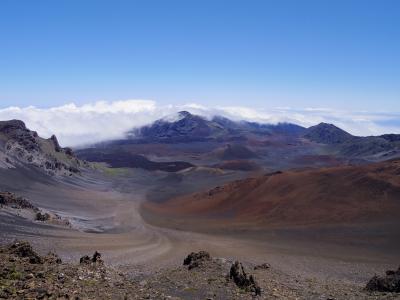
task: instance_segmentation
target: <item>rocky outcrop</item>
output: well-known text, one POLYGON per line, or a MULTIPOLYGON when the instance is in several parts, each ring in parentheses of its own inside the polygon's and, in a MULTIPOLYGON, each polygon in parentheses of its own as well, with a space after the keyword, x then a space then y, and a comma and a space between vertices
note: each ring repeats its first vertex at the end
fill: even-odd
POLYGON ((101 254, 98 252, 96 250, 92 257, 90 257, 87 255, 82 256, 80 259, 80 264, 102 264, 104 263, 102 259, 101 258, 101 254))
POLYGON ((57 138, 54 134, 48 139, 40 138, 37 133, 28 129, 22 121, 18 120, 12 120, 10 121, 0 121, 0 167, 5 168, 14 168, 23 165, 33 165, 43 170, 50 175, 70 175, 80 173, 80 168, 85 167, 85 163, 76 158, 73 153, 72 149, 68 148, 62 148, 59 143, 57 138))
POLYGON ((27 199, 23 197, 17 196, 13 193, 9 192, 0 192, 0 212, 5 211, 12 214, 22 217, 31 221, 35 221, 44 222, 53 225, 70 227, 71 225, 68 219, 62 217, 55 213, 49 211, 45 211, 38 207, 34 205, 27 199))
POLYGON ((35 212, 39 212, 39 209, 31 203, 26 199, 22 197, 17 197, 14 193, 8 192, 0 192, 0 205, 3 206, 9 206, 14 208, 23 209, 29 209, 35 212))
POLYGON ((193 252, 188 255, 184 260, 183 265, 188 266, 189 271, 190 270, 201 266, 206 262, 211 260, 211 257, 209 253, 205 251, 202 251, 198 252, 193 252))
POLYGON ((240 288, 250 291, 256 295, 261 295, 261 289, 257 283, 253 275, 248 276, 244 269, 242 264, 238 261, 235 261, 235 262, 231 267, 229 275, 229 278, 233 280, 236 285, 240 288))
POLYGON ((400 266, 397 271, 392 270, 387 270, 385 276, 378 276, 376 275, 370 279, 366 286, 366 290, 370 291, 387 292, 391 292, 400 293, 400 266))
POLYGON ((47 213, 37 212, 35 219, 35 220, 45 222, 49 220, 50 220, 51 217, 50 214, 47 213))
POLYGON ((27 258, 30 264, 38 264, 43 263, 43 259, 34 251, 32 247, 28 242, 17 241, 15 242, 9 246, 10 253, 11 253, 21 258, 27 258))

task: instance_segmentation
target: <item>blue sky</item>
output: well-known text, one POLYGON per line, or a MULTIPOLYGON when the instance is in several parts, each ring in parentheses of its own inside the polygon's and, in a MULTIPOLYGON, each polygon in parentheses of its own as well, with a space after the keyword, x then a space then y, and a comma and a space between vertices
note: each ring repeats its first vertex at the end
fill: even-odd
POLYGON ((177 105, 194 102, 204 105, 227 105, 269 108, 280 107, 306 108, 317 107, 345 110, 400 111, 400 1, 353 1, 347 0, 283 1, 209 1, 203 0, 169 1, 102 1, 98 0, 38 1, 1 0, 0 5, 0 107, 32 105, 45 108, 72 102, 79 105, 100 100, 151 99, 162 105, 172 104, 177 105))

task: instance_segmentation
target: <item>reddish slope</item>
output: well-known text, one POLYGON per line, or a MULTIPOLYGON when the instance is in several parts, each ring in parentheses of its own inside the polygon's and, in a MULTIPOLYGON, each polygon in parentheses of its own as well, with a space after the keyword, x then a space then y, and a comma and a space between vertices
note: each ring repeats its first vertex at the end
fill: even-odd
POLYGON ((255 224, 314 224, 319 223, 368 222, 387 220, 398 217, 400 210, 400 160, 362 166, 346 166, 303 171, 291 171, 266 175, 261 177, 237 181, 214 189, 204 193, 198 193, 175 199, 163 204, 147 204, 146 207, 156 213, 176 217, 207 218, 230 221, 237 221, 255 224))

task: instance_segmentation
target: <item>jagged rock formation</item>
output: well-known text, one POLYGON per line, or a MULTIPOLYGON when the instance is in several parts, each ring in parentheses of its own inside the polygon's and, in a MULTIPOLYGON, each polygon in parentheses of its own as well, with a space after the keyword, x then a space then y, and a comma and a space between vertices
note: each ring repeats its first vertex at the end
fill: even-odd
POLYGON ((257 283, 253 275, 247 275, 247 274, 244 269, 242 264, 238 261, 235 261, 235 262, 231 267, 229 275, 230 279, 232 279, 238 287, 250 291, 256 295, 261 295, 261 289, 257 283))
POLYGON ((88 165, 76 158, 70 148, 62 148, 54 135, 47 139, 40 138, 37 133, 26 128, 24 122, 17 120, 0 121, 0 168, 14 168, 26 165, 32 165, 37 167, 51 175, 69 175, 81 173, 79 169, 88 165))

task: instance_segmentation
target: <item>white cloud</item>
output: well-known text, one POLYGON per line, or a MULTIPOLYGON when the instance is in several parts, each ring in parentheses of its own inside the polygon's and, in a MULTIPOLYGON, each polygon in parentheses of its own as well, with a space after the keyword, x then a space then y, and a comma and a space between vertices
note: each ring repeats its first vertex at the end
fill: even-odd
POLYGON ((157 119, 166 117, 170 115, 176 115, 177 111, 186 110, 210 118, 215 115, 221 115, 236 120, 245 120, 266 123, 291 122, 307 127, 323 122, 332 123, 356 135, 376 135, 386 133, 400 133, 400 114, 392 113, 371 113, 363 111, 359 112, 340 111, 327 108, 313 108, 297 109, 286 107, 281 107, 269 110, 242 106, 206 107, 200 104, 192 103, 181 105, 160 105, 150 100, 123 100, 111 102, 100 101, 79 106, 72 103, 60 106, 48 108, 38 108, 33 106, 23 107, 11 107, 0 109, 0 120, 19 119, 24 121, 29 128, 38 132, 41 136, 48 137, 55 133, 63 146, 78 146, 123 137, 128 130, 151 123, 157 119))

